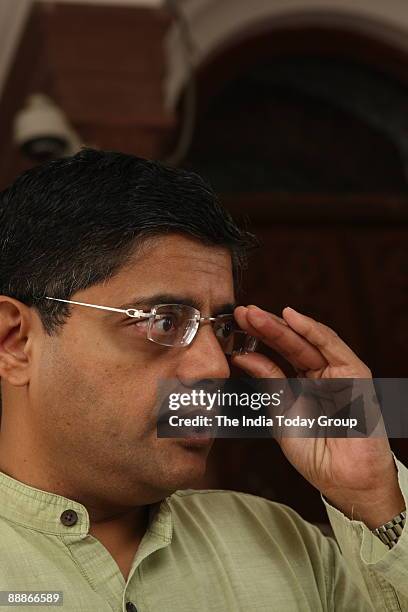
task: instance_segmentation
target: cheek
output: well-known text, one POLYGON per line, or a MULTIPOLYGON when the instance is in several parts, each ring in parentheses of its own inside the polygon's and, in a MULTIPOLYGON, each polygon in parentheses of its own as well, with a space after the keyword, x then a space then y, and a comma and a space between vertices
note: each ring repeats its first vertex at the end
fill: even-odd
MULTIPOLYGON (((79 335, 75 337, 71 336, 69 342, 62 340, 52 342, 42 354, 36 378, 36 402, 48 423, 61 426, 65 423, 78 430, 89 428, 99 438, 105 436, 134 439, 135 435, 150 431, 156 426, 157 389, 161 379, 176 378, 177 364, 180 356, 178 351, 161 347, 148 341, 131 343, 132 335, 116 337, 116 342, 106 342, 102 344, 99 338, 91 343, 79 335)), ((130 329, 126 331, 139 335, 139 331, 130 329)))
POLYGON ((157 398, 157 387, 161 378, 172 377, 174 368, 164 354, 152 356, 147 352, 143 355, 133 355, 133 359, 122 360, 117 364, 108 351, 100 352, 99 356, 91 358, 81 350, 69 355, 65 351, 47 353, 40 365, 35 387, 36 403, 41 405, 41 410, 49 421, 51 413, 55 413, 54 419, 59 420, 64 414, 67 422, 76 422, 79 428, 89 426, 93 428, 101 426, 113 435, 129 427, 134 431, 150 428, 151 422, 155 419, 157 398))

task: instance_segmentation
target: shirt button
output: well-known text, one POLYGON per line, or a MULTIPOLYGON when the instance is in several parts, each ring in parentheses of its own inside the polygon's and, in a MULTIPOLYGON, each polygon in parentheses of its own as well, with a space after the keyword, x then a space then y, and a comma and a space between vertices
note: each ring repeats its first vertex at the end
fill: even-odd
POLYGON ((76 524, 78 520, 78 516, 76 512, 73 510, 68 509, 70 510, 66 510, 61 514, 60 519, 63 524, 67 526, 72 526, 76 524))
POLYGON ((135 605, 130 601, 129 600, 126 604, 126 611, 129 612, 137 612, 137 609, 135 605))

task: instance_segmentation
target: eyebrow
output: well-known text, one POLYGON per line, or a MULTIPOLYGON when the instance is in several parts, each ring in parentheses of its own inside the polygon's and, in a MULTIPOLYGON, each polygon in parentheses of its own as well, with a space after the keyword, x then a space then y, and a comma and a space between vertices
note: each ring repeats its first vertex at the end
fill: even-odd
MULTIPOLYGON (((158 304, 182 304, 191 306, 201 311, 203 304, 198 300, 185 295, 165 293, 162 293, 149 296, 136 296, 130 301, 118 307, 121 309, 140 308, 145 307, 150 308, 158 304)), ((237 305, 235 302, 226 302, 215 308, 211 315, 212 316, 216 316, 220 314, 231 314, 237 305)))

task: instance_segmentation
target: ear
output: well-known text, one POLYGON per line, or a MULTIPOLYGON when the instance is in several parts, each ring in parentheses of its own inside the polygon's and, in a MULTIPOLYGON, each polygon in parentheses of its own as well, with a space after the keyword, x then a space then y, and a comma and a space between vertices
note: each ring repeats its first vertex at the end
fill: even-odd
POLYGON ((29 349, 31 341, 29 337, 30 327, 32 320, 32 314, 29 307, 14 299, 0 294, 0 377, 7 381, 14 386, 23 386, 27 384, 29 380, 29 349))

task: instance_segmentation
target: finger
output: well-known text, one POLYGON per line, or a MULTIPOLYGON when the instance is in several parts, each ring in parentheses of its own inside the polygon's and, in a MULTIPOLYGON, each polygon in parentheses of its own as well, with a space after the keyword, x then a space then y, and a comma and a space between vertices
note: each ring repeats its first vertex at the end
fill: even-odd
POLYGON ((247 307, 237 307, 234 312, 238 325, 248 333, 261 339, 264 343, 277 351, 286 359, 298 370, 315 370, 323 368, 327 366, 327 361, 322 355, 320 351, 303 337, 290 327, 287 322, 281 323, 280 318, 256 307, 252 305, 247 307))
POLYGON ((309 317, 298 312, 290 307, 286 307, 283 311, 283 315, 289 326, 305 338, 318 349, 331 366, 339 366, 360 364, 366 367, 351 349, 337 334, 333 329, 309 317))
POLYGON ((250 309, 256 308, 257 310, 261 310, 261 312, 265 312, 269 317, 282 324, 288 327, 288 324, 285 319, 273 313, 259 309, 258 307, 253 305, 247 306, 237 306, 234 311, 235 317, 240 319, 245 320, 247 310, 250 309))
POLYGON ((246 372, 246 373, 255 378, 286 378, 282 370, 270 359, 264 355, 255 352, 253 353, 232 355, 231 359, 232 363, 246 372))

